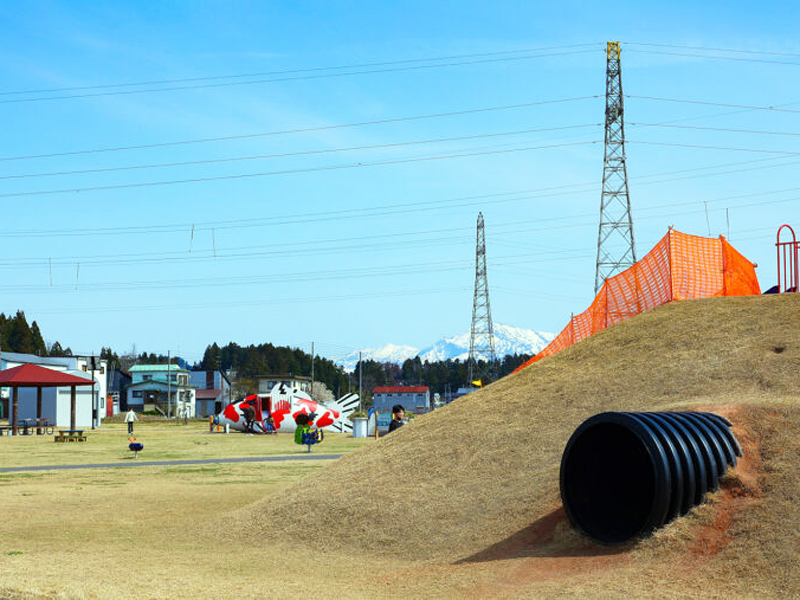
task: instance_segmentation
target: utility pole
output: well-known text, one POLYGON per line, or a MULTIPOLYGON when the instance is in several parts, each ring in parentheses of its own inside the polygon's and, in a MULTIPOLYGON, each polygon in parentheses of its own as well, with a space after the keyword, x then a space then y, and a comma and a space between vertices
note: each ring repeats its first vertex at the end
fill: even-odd
POLYGON ((476 245, 476 256, 475 281, 471 329, 470 334, 470 346, 468 362, 469 366, 469 381, 488 375, 490 379, 494 379, 496 367, 496 357, 487 278, 485 237, 483 214, 479 213, 477 222, 476 245), (487 363, 487 368, 478 370, 478 360, 481 356, 487 363))
POLYGON ((167 378, 168 393, 167 394, 167 418, 169 418, 171 413, 171 351, 168 351, 167 378))
POLYGON ((362 358, 362 353, 363 352, 359 351, 359 360, 358 364, 359 374, 359 411, 363 413, 363 405, 362 384, 362 373, 363 369, 362 358))
POLYGON ((316 343, 312 342, 311 349, 311 391, 311 395, 313 399, 314 387, 314 368, 315 348, 315 344, 316 343))
POLYGON ((96 364, 95 357, 93 354, 90 358, 90 367, 92 378, 92 430, 94 430, 98 421, 98 403, 96 402, 95 385, 95 374, 96 364))
POLYGON ((595 288, 596 295, 606 279, 632 266, 636 261, 633 229, 626 167, 621 74, 620 47, 619 42, 607 42, 605 141, 603 179, 597 249, 595 288))

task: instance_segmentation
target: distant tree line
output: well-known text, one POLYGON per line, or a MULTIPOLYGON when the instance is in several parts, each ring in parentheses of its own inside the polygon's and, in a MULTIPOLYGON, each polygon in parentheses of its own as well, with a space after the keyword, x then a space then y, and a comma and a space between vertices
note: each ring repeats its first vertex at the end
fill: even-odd
MULTIPOLYGON (((380 386, 413 385, 424 385, 430 388, 431 394, 438 393, 443 396, 448 392, 455 392, 469 383, 469 366, 467 361, 449 359, 444 361, 424 362, 418 357, 405 360, 401 366, 394 363, 369 360, 362 361, 361 365, 357 365, 353 376, 357 387, 360 368, 362 373, 362 392, 369 405, 373 389, 380 386)), ((532 356, 527 354, 516 354, 506 356, 495 365, 498 378, 505 377, 532 356)), ((479 361, 477 370, 482 371, 487 366, 485 362, 479 361)), ((484 376, 482 383, 485 385, 492 382, 484 376)))
POLYGON ((56 340, 48 349, 36 320, 30 326, 23 311, 17 311, 16 315, 10 317, 0 312, 0 347, 4 351, 55 357, 72 356, 72 352, 68 346, 65 350, 56 340))
MULTIPOLYGON (((241 387, 244 392, 254 392, 257 377, 272 374, 292 374, 298 376, 311 376, 312 356, 299 348, 277 347, 269 343, 257 345, 241 346, 232 342, 220 348, 215 342, 206 348, 202 361, 197 367, 203 370, 220 370, 224 372, 235 371, 235 378, 245 384, 241 387)), ((314 360, 314 380, 324 383, 328 389, 332 391, 337 398, 347 392, 349 383, 347 374, 344 369, 328 359, 317 356, 314 360)))

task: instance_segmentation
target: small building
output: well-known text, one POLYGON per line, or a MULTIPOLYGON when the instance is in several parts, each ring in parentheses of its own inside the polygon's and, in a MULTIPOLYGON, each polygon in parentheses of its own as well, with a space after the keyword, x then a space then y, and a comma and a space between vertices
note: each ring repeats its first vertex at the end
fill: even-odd
POLYGON ((197 387, 196 394, 196 416, 202 416, 214 415, 222 412, 225 406, 233 401, 230 382, 224 373, 218 370, 208 370, 206 371, 194 371, 190 373, 189 383, 197 387))
POLYGON ((287 388, 304 392, 310 395, 312 381, 311 377, 299 376, 291 374, 273 374, 258 377, 258 394, 266 394, 271 392, 272 388, 278 385, 282 384, 287 388))
POLYGON ((166 416, 184 417, 191 418, 195 416, 196 404, 196 387, 189 383, 190 371, 173 364, 145 364, 132 366, 129 371, 133 381, 128 387, 128 395, 127 400, 128 408, 136 412, 157 411, 166 416))
POLYGON ((132 377, 127 373, 119 369, 110 369, 108 375, 108 395, 113 405, 113 414, 128 411, 127 398, 127 390, 132 381, 132 377))
MULTIPOLYGON (((95 386, 83 386, 76 388, 76 427, 99 426, 106 413, 106 394, 107 360, 94 356, 42 357, 31 354, 8 352, 3 352, 0 356, 0 370, 16 367, 25 364, 32 364, 95 381, 95 386), (94 370, 91 369, 94 358, 94 370)), ((71 390, 68 386, 57 388, 42 388, 43 417, 60 427, 70 427, 70 401, 71 390)), ((34 418, 37 390, 32 388, 19 388, 20 411, 19 419, 34 418)), ((0 418, 9 419, 9 388, 1 388, 0 393, 0 418)))
POLYGON ((428 386, 383 386, 374 388, 373 395, 373 407, 380 413, 390 413, 393 406, 398 404, 402 405, 407 412, 423 413, 427 412, 431 409, 430 398, 430 391, 428 386))

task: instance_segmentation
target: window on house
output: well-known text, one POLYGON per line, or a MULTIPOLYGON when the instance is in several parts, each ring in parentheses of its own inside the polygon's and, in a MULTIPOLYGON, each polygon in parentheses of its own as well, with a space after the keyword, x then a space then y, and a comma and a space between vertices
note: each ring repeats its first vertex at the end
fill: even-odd
POLYGON ((148 381, 152 380, 153 376, 151 375, 143 375, 143 381, 148 381))
POLYGON ((143 392, 140 390, 136 390, 132 392, 132 396, 135 398, 142 398, 143 396, 143 392))

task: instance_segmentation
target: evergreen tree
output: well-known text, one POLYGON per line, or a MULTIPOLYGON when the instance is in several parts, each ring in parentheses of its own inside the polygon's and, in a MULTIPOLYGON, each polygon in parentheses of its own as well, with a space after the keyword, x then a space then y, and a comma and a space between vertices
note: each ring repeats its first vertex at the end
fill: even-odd
POLYGON ((9 332, 9 346, 11 351, 15 352, 31 354, 35 353, 36 349, 34 338, 23 311, 18 311, 16 315, 11 321, 11 326, 9 332))
POLYGON ((34 354, 41 356, 47 356, 47 348, 36 321, 33 321, 31 328, 31 332, 33 343, 35 349, 34 354))
POLYGON ((211 346, 207 347, 204 354, 201 365, 201 370, 220 370, 221 350, 215 341, 211 346))
POLYGON ((100 354, 100 359, 103 360, 107 360, 108 370, 121 369, 121 364, 119 356, 110 348, 102 347, 100 354))

